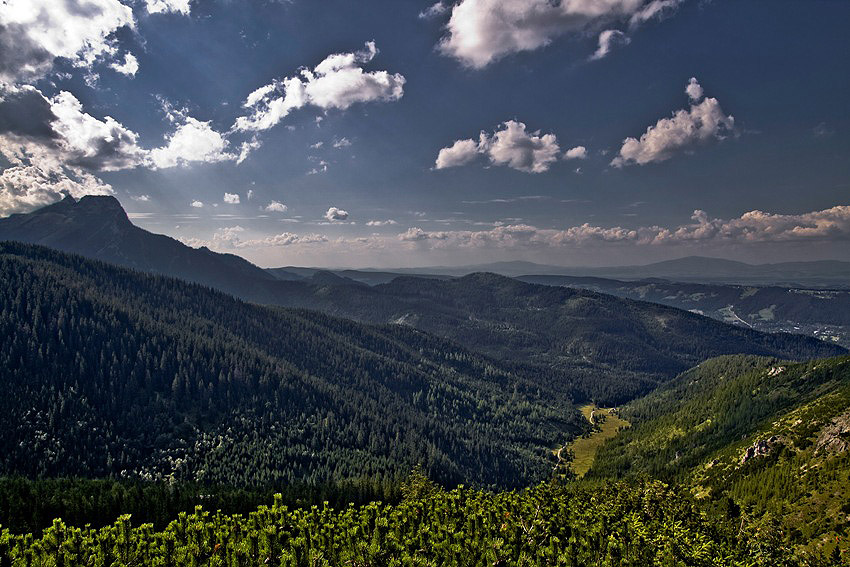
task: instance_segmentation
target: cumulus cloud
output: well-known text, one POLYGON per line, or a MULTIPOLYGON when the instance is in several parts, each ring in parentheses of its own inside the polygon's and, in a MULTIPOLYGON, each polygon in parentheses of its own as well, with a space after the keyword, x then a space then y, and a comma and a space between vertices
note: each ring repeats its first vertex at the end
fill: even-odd
POLYGON ((329 221, 338 221, 347 220, 349 215, 347 211, 340 209, 336 207, 330 207, 323 217, 329 221))
POLYGON ((566 151, 564 155, 564 159, 586 159, 587 155, 587 151, 585 146, 576 146, 566 151))
POLYGON ((58 2, 51 0, 4 0, 0 15, 0 81, 11 83, 37 79, 50 72, 55 58, 63 58, 80 67, 89 67, 105 57, 112 57, 116 51, 113 33, 121 27, 135 27, 132 8, 116 0, 65 0, 58 2))
POLYGON ((477 142, 471 139, 455 141, 452 146, 441 149, 435 163, 436 170, 463 165, 472 161, 480 154, 486 156, 493 165, 507 166, 520 171, 531 173, 539 173, 547 171, 553 162, 558 160, 559 148, 556 136, 552 134, 541 135, 540 131, 528 132, 524 123, 511 120, 503 123, 503 128, 490 135, 482 131, 477 142))
POLYGON ((704 95, 704 91, 703 89, 695 77, 691 77, 686 87, 685 91, 691 101, 698 102, 704 95))
POLYGON ((366 226, 373 227, 378 227, 389 226, 398 224, 396 220, 390 219, 385 220, 371 220, 366 223, 366 226))
POLYGON ((228 151, 229 143, 221 133, 213 129, 209 121, 201 121, 189 116, 181 116, 176 131, 167 136, 165 145, 150 151, 150 161, 154 169, 170 168, 179 165, 186 165, 192 162, 200 162, 211 163, 234 160, 240 161, 250 152, 243 147, 239 156, 228 151))
POLYGON ((634 228, 597 226, 587 223, 562 229, 543 229, 523 224, 504 225, 485 230, 426 231, 416 226, 396 236, 400 241, 435 248, 466 248, 487 247, 510 248, 554 248, 600 244, 654 246, 711 243, 731 243, 735 244, 824 240, 842 241, 850 240, 850 205, 840 205, 828 209, 799 214, 784 215, 754 210, 732 219, 711 218, 705 211, 695 210, 690 223, 672 227, 665 227, 654 225, 634 228))
POLYGON ((186 243, 192 246, 207 246, 211 248, 220 250, 235 249, 251 249, 315 244, 329 241, 324 235, 316 234, 299 235, 291 232, 287 232, 262 238, 246 239, 241 236, 247 231, 239 225, 230 227, 223 227, 215 232, 211 240, 189 239, 186 243))
MULTIPOLYGON (((648 20, 660 16, 676 7, 682 0, 564 0, 556 2, 549 0, 460 0, 452 8, 445 35, 437 47, 443 54, 453 57, 470 67, 481 68, 509 54, 539 49, 549 44, 557 37, 569 34, 580 34, 614 24, 623 23, 633 29, 648 20)), ((612 41, 616 34, 608 34, 607 39, 612 41)))
POLYGON ((634 227, 600 226, 587 223, 564 228, 541 228, 517 222, 479 230, 428 230, 414 226, 397 234, 373 235, 366 237, 341 237, 331 240, 322 235, 286 233, 255 238, 245 238, 247 231, 239 225, 218 230, 210 241, 192 240, 191 245, 204 245, 221 249, 242 249, 325 244, 324 250, 336 250, 346 254, 363 249, 407 252, 412 249, 433 250, 498 250, 505 249, 521 251, 574 249, 608 247, 626 250, 630 247, 702 246, 730 244, 736 246, 749 244, 815 241, 850 241, 850 205, 842 205, 819 211, 786 215, 753 210, 731 219, 712 218, 705 211, 695 210, 690 222, 677 226, 664 227, 655 225, 634 227))
POLYGON ((149 202, 150 200, 150 196, 146 194, 142 194, 142 195, 131 196, 131 200, 132 199, 138 202, 149 202))
POLYGON ((703 98, 703 89, 693 77, 687 85, 686 90, 691 102, 689 110, 684 109, 674 112, 671 118, 659 119, 656 124, 648 127, 645 133, 638 139, 631 137, 624 140, 618 156, 613 159, 611 163, 614 167, 621 167, 632 164, 644 165, 649 163, 665 161, 680 151, 714 139, 721 139, 735 133, 735 125, 733 116, 725 114, 716 98, 703 98))
POLYGON ((499 226, 485 230, 426 231, 418 227, 410 228, 396 237, 401 241, 431 248, 556 248, 606 244, 653 246, 682 244, 784 242, 812 240, 850 240, 850 205, 841 205, 828 209, 795 215, 783 215, 754 210, 732 219, 711 219, 705 211, 696 210, 691 218, 695 222, 674 227, 648 226, 634 228, 594 226, 588 223, 562 229, 542 229, 523 224, 499 226))
POLYGON ((743 242, 773 242, 807 240, 834 239, 847 240, 850 236, 850 206, 840 205, 828 209, 800 214, 785 215, 765 212, 758 210, 749 211, 737 218, 728 220, 710 218, 706 211, 696 210, 692 216, 693 224, 684 225, 677 228, 660 230, 655 236, 653 242, 660 243, 689 241, 720 240, 743 242))
POLYGON ((227 204, 240 204, 240 196, 237 194, 229 193, 225 192, 223 196, 223 202, 227 204))
POLYGON ((294 110, 309 106, 324 110, 336 109, 345 110, 354 104, 376 101, 393 101, 402 98, 405 79, 400 73, 391 74, 386 71, 364 71, 363 66, 373 60, 378 52, 374 42, 369 41, 364 50, 352 53, 341 53, 329 55, 313 69, 303 68, 296 75, 274 81, 257 89, 248 95, 243 105, 249 111, 249 115, 238 117, 234 126, 235 131, 260 131, 273 127, 294 110))
POLYGON ((204 207, 204 203, 201 201, 197 200, 193 200, 190 205, 194 208, 202 208, 204 207))
POLYGON ((346 148, 344 147, 349 147, 353 144, 345 137, 343 137, 338 139, 334 139, 333 143, 333 147, 337 149, 346 148))
POLYGON ((93 175, 92 171, 114 171, 138 166, 144 161, 145 153, 137 144, 138 135, 109 116, 99 119, 84 112, 79 101, 68 92, 62 91, 53 97, 47 98, 35 86, 0 86, 0 154, 11 164, 3 173, 3 213, 22 211, 57 200, 66 192, 76 197, 86 194, 109 194, 112 190, 109 185, 93 175))
POLYGON ((51 200, 61 199, 61 190, 65 187, 77 197, 85 187, 101 195, 108 185, 93 175, 98 172, 118 171, 140 167, 158 169, 198 162, 238 161, 259 144, 255 139, 244 143, 239 156, 229 151, 229 142, 207 122, 203 122, 167 107, 167 117, 176 126, 161 148, 147 149, 140 146, 138 134, 108 115, 100 119, 84 111, 80 101, 71 92, 63 91, 49 98, 36 88, 28 85, 17 86, 0 84, 0 153, 16 170, 9 172, 7 182, 24 183, 27 176, 31 176, 32 185, 39 188, 35 200, 17 190, 7 195, 20 195, 20 210, 27 210, 35 201, 42 205, 52 186, 55 190, 51 200))
POLYGON ((275 212, 284 212, 288 210, 288 207, 284 204, 280 202, 272 200, 269 204, 264 207, 264 211, 275 212))
POLYGON ((69 92, 63 91, 48 99, 35 87, 28 86, 0 88, 0 151, 12 164, 23 165, 26 161, 43 163, 50 162, 53 168, 63 165, 106 171, 112 171, 134 167, 142 163, 145 153, 137 144, 138 135, 109 116, 98 119, 83 111, 81 103, 69 92))
POLYGON ((148 13, 152 14, 159 13, 177 13, 185 15, 189 15, 191 7, 190 6, 190 0, 145 0, 146 9, 148 13))
POLYGON ((478 141, 469 139, 455 141, 452 146, 441 149, 438 154, 435 164, 435 169, 440 169, 461 166, 471 162, 479 155, 479 145, 478 141))
POLYGON ((613 47, 616 45, 627 45, 632 40, 620 30, 609 29, 601 32, 598 37, 598 45, 597 49, 591 57, 591 60, 596 60, 601 59, 608 55, 613 47))
POLYGON ((139 68, 138 60, 133 54, 129 52, 125 54, 123 62, 119 63, 114 61, 110 66, 114 70, 127 76, 134 77, 139 68))
POLYGON ((108 195, 114 192, 111 186, 93 175, 78 169, 54 168, 35 165, 10 166, 0 173, 0 216, 6 216, 13 213, 29 210, 47 205, 68 194, 76 198, 86 195, 108 195))

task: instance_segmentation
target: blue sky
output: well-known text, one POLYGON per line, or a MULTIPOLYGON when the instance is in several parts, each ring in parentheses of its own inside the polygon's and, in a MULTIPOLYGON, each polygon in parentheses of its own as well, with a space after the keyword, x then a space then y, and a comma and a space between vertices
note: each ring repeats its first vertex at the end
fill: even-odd
POLYGON ((756 262, 830 258, 850 260, 850 36, 850 2, 775 2, 659 0, 457 0, 453 3, 340 1, 8 0, 0 10, 0 209, 1 214, 21 213, 60 198, 62 194, 114 193, 138 225, 198 245, 242 255, 262 265, 397 266, 460 264, 519 259, 567 265, 641 263, 699 253, 756 262))

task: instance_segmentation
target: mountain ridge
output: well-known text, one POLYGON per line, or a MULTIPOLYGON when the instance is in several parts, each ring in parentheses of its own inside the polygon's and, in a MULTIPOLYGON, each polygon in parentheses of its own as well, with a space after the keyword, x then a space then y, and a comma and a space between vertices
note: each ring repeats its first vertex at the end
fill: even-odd
POLYGON ((473 274, 462 278, 429 279, 406 276, 370 287, 328 271, 294 274, 302 279, 284 281, 238 257, 190 248, 163 235, 154 235, 130 224, 115 198, 86 197, 77 202, 69 199, 31 214, 0 220, 0 238, 40 239, 45 243, 137 269, 143 267, 222 290, 248 301, 292 308, 311 309, 372 324, 403 324, 440 336, 493 359, 537 372, 564 396, 603 403, 619 403, 646 392, 707 357, 742 352, 791 358, 836 355, 845 350, 803 336, 758 334, 672 308, 618 298, 593 292, 532 284, 494 274, 473 274), (93 222, 82 222, 90 210, 104 209, 114 218, 93 222), (103 226, 120 225, 118 232, 104 231, 103 226))

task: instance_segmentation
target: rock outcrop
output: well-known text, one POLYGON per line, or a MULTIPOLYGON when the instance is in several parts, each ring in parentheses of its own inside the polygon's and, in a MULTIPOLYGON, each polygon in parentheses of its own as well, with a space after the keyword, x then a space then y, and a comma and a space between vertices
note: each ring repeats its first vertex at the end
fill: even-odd
POLYGON ((850 449, 850 410, 832 419, 834 420, 822 430, 816 442, 815 453, 840 453, 850 449))

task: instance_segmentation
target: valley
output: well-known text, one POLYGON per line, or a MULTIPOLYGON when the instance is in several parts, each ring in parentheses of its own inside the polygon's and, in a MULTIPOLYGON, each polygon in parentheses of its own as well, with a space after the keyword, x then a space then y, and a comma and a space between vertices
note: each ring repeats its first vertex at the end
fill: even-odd
POLYGON ((622 428, 629 428, 629 422, 619 417, 618 412, 613 408, 599 408, 593 405, 586 405, 579 408, 582 414, 592 426, 590 430, 558 450, 557 455, 561 461, 563 452, 570 453, 569 467, 576 477, 581 478, 590 470, 599 449, 606 441, 615 437, 622 428))
POLYGON ((135 227, 111 198, 83 198, 0 221, 0 234, 64 248, 0 241, 0 321, 3 379, 0 385, 0 513, 15 530, 42 534, 38 544, 0 526, 0 557, 36 557, 35 565, 51 565, 56 556, 93 561, 203 561, 227 566, 255 556, 302 566, 308 557, 352 561, 423 560, 408 547, 434 530, 432 561, 454 561, 451 530, 462 530, 482 560, 543 564, 559 556, 574 561, 659 562, 654 546, 672 543, 665 531, 676 525, 704 544, 671 555, 684 564, 722 555, 729 565, 772 565, 787 556, 818 566, 846 547, 847 365, 843 340, 825 341, 799 334, 762 332, 794 316, 843 324, 844 292, 652 282, 576 281, 560 276, 511 278, 482 272, 459 277, 378 275, 369 285, 337 272, 300 270, 269 272, 208 250, 194 249, 135 227), (658 529, 658 538, 627 547, 581 535, 611 527, 631 536, 658 529), (327 532, 328 523, 340 523, 380 544, 367 547, 327 532), (119 552, 94 551, 81 542, 113 539, 119 533, 134 546, 119 552), (283 539, 229 539, 225 533, 261 526, 283 539), (205 528, 204 537, 187 538, 185 521, 205 528), (58 513, 93 528, 72 527, 52 518, 58 513), (122 515, 130 511, 155 525, 156 532, 122 515), (494 523, 499 514, 518 515, 518 522, 494 523), (594 506, 594 520, 582 519, 582 506, 594 506), (297 543, 299 537, 320 538, 321 545, 297 543), (301 536, 282 527, 300 521, 301 536), (642 515, 649 500, 660 514, 642 515), (211 516, 206 504, 218 506, 224 515, 211 516), (540 520, 543 509, 559 521, 540 520))

